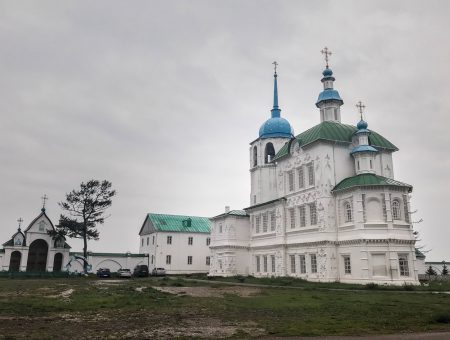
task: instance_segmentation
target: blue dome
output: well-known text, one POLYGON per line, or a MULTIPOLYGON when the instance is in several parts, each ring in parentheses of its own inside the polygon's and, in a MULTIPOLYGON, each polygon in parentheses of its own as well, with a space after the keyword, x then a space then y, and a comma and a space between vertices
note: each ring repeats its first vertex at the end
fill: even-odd
POLYGON ((324 73, 322 73, 324 77, 329 77, 333 75, 333 73, 331 69, 327 68, 322 72, 324 73))
POLYGON ((360 130, 366 130, 368 126, 368 123, 361 119, 357 124, 357 129, 360 130))
POLYGON ((294 131, 287 120, 283 118, 279 117, 274 117, 267 120, 261 127, 259 131, 259 137, 263 139, 268 138, 279 137, 290 138, 294 136, 294 131))
POLYGON ((333 89, 325 89, 320 93, 316 103, 317 108, 318 106, 318 104, 323 101, 335 100, 340 102, 342 106, 343 102, 343 101, 340 96, 338 91, 333 89))

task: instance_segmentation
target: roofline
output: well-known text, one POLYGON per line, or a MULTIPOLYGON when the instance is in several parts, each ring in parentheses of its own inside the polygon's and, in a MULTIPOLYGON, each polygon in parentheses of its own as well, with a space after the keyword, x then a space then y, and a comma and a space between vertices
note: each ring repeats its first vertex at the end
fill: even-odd
POLYGON ((141 233, 147 220, 148 218, 149 220, 149 215, 147 212, 146 218, 145 218, 143 223, 138 234, 139 235, 141 236, 141 233))
POLYGON ((252 210, 256 208, 274 203, 278 201, 282 201, 282 200, 286 201, 286 197, 283 197, 279 198, 269 201, 255 205, 245 208, 244 209, 245 211, 250 210, 252 210))
POLYGON ((412 192, 413 187, 409 185, 405 185, 385 184, 356 184, 354 185, 346 188, 334 190, 333 188, 331 191, 331 193, 335 193, 347 190, 350 190, 354 188, 367 187, 398 187, 407 188, 408 190, 408 192, 412 192))
MULTIPOLYGON (((242 215, 230 214, 229 212, 227 213, 223 213, 219 215, 211 217, 211 218, 208 219, 213 220, 228 216, 238 217, 242 217, 245 218, 249 217, 249 216, 246 211, 246 215, 242 215)), ((244 210, 245 212, 245 209, 244 210)))
POLYGON ((43 215, 47 218, 51 225, 54 231, 55 229, 55 228, 51 220, 48 216, 45 211, 47 210, 43 209, 42 209, 40 214, 34 219, 32 221, 24 232, 25 233, 29 230, 34 223, 43 215))

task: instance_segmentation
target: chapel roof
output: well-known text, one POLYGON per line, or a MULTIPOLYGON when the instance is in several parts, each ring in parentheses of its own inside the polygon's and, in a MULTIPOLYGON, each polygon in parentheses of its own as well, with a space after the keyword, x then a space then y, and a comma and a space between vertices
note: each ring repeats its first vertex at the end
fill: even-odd
POLYGON ((141 234, 143 228, 147 219, 149 219, 156 231, 171 232, 181 232, 204 233, 210 233, 210 229, 211 223, 208 217, 204 217, 192 216, 149 213, 146 218, 139 234, 141 234))
POLYGON ((400 187, 407 188, 410 193, 413 190, 411 185, 388 178, 374 174, 368 173, 364 173, 355 176, 349 177, 343 180, 336 185, 331 191, 334 192, 352 188, 356 187, 367 186, 378 186, 383 187, 381 186, 400 187))
MULTIPOLYGON (((299 134, 288 143, 283 146, 274 157, 273 161, 277 160, 286 156, 289 154, 289 147, 294 139, 303 147, 319 140, 335 142, 351 143, 353 135, 358 130, 355 126, 332 121, 325 121, 299 134)), ((372 130, 369 139, 370 145, 376 148, 385 149, 391 151, 398 151, 398 148, 384 137, 372 130)))
POLYGON ((228 212, 226 212, 216 216, 215 216, 210 219, 222 218, 220 217, 230 216, 247 217, 249 216, 245 210, 231 210, 228 212))

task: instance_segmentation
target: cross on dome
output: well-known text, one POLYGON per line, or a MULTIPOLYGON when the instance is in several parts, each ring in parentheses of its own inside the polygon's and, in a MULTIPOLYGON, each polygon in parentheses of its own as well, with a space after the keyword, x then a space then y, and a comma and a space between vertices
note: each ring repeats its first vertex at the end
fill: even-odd
POLYGON ((17 221, 19 225, 18 227, 19 231, 21 229, 21 225, 23 221, 24 220, 20 217, 17 221))
POLYGON ((272 64, 274 65, 274 74, 277 75, 277 68, 278 64, 275 60, 272 64))
POLYGON ((361 120, 363 120, 363 114, 364 110, 366 107, 360 100, 355 106, 357 107, 361 117, 361 120))
POLYGON ((44 196, 41 197, 43 206, 43 207, 41 208, 45 210, 46 200, 48 200, 48 197, 45 193, 44 196))
POLYGON ((326 64, 326 68, 329 68, 329 63, 328 65, 329 57, 331 54, 332 56, 332 52, 326 47, 324 47, 321 51, 321 52, 325 57, 326 64))

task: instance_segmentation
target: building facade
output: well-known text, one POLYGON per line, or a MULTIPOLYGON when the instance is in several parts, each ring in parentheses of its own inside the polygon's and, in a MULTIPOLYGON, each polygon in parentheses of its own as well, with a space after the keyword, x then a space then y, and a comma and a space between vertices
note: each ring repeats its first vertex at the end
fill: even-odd
POLYGON ((165 268, 167 274, 204 273, 208 273, 210 265, 210 220, 205 217, 174 215, 148 213, 139 232, 140 238, 140 247, 139 252, 142 254, 148 254, 150 272, 154 268, 165 268))
POLYGON ((393 153, 399 149, 388 140, 368 127, 368 123, 362 119, 363 104, 359 103, 361 119, 355 126, 341 123, 341 109, 343 102, 338 91, 334 89, 335 78, 327 63, 322 79, 323 89, 315 104, 318 109, 319 124, 297 135, 287 120, 281 117, 278 101, 277 72, 274 76, 274 103, 270 118, 261 126, 258 138, 250 143, 250 177, 251 183, 250 206, 241 211, 228 212, 212 218, 211 248, 212 256, 210 275, 292 276, 313 281, 334 281, 357 283, 418 284, 418 266, 416 262, 415 243, 410 215, 410 194, 413 187, 394 179, 393 153))

